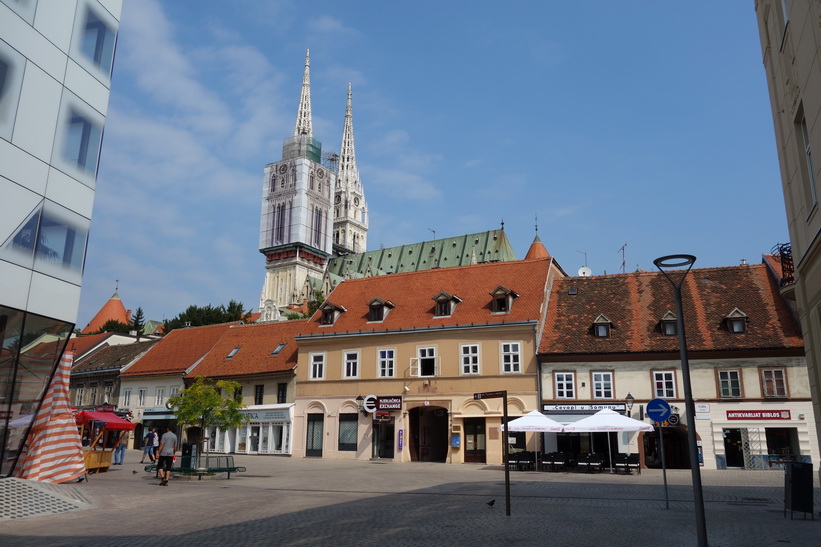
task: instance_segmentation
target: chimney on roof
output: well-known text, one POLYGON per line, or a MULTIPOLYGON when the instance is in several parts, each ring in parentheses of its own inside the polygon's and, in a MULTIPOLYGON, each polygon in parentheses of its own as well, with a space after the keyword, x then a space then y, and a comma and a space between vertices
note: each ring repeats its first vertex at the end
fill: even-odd
POLYGON ((744 258, 742 258, 741 261, 741 265, 747 265, 747 260, 744 258))

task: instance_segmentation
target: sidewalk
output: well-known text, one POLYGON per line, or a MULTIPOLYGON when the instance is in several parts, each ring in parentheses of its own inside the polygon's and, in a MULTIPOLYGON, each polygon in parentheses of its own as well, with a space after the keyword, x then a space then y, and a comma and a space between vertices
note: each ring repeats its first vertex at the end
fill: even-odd
MULTIPOLYGON (((499 466, 347 461, 235 455, 236 464, 248 467, 248 472, 210 480, 174 478, 167 487, 159 487, 153 473, 144 473, 143 466, 132 462, 91 477, 88 483, 60 486, 95 505, 88 510, 2 522, 0 544, 11 545, 227 545, 520 545, 695 546, 695 523, 689 470, 668 470, 669 510, 666 506, 661 470, 644 470, 641 475, 511 472, 511 516, 505 516, 504 470, 499 466)), ((816 521, 796 512, 794 521, 783 513, 784 473, 776 471, 702 470, 708 538, 713 546, 762 545, 815 545, 821 537, 821 488, 814 486, 816 521)))

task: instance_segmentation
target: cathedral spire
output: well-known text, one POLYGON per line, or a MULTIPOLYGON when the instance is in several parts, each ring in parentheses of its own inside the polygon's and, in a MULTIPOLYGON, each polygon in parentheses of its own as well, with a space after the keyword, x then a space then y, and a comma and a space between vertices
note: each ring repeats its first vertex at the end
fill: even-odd
POLYGON ((352 115, 352 96, 351 85, 349 82, 348 89, 346 111, 344 122, 339 164, 339 171, 338 184, 340 188, 347 188, 351 190, 358 190, 357 185, 359 181, 359 175, 356 165, 354 139, 352 115))
POLYGON ((310 89, 310 50, 308 49, 306 54, 303 78, 299 107, 294 132, 294 136, 305 135, 311 137, 312 133, 311 108, 310 89))

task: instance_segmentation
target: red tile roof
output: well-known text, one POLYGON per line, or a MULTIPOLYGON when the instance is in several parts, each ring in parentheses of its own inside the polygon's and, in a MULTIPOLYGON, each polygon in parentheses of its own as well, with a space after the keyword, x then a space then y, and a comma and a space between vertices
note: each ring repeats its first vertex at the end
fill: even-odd
POLYGON ((94 353, 87 358, 83 360, 72 369, 72 373, 121 368, 127 365, 141 354, 145 352, 159 341, 154 340, 136 343, 108 346, 94 353))
POLYGON ((182 374, 206 354, 229 328, 237 322, 214 325, 177 329, 173 330, 162 339, 141 358, 120 375, 126 377, 173 374, 182 374))
POLYGON ((73 351, 75 361, 79 360, 84 354, 98 345, 104 343, 106 339, 110 338, 114 333, 99 333, 101 334, 86 335, 77 337, 73 335, 67 344, 66 351, 73 351))
POLYGON ((83 334, 99 331, 108 320, 115 320, 127 324, 130 322, 130 311, 126 310, 118 294, 116 292, 103 306, 85 328, 80 332, 83 334))
POLYGON ((345 332, 367 332, 447 326, 497 324, 540 319, 541 306, 544 300, 547 277, 552 263, 551 259, 490 263, 450 268, 442 268, 343 281, 329 295, 326 301, 345 309, 332 325, 320 326, 321 312, 316 312, 300 335, 318 335, 345 332), (508 314, 493 314, 491 292, 502 284, 519 295, 514 301, 508 314), (443 291, 460 299, 450 317, 434 317, 434 297, 443 291), (382 322, 368 322, 369 303, 375 298, 390 302, 394 305, 382 322))
MULTIPOLYGON (((539 349, 539 355, 563 357, 567 355, 678 352, 678 336, 662 336, 658 324, 666 312, 676 313, 673 287, 661 272, 642 272, 630 274, 556 279, 552 289, 547 319, 539 349), (591 326, 600 313, 612 321, 611 337, 598 339, 592 335, 591 326)), ((799 325, 779 292, 778 284, 768 272, 764 264, 717 268, 693 269, 687 276, 682 289, 685 327, 689 352, 788 349, 802 349, 803 342, 799 325), (737 307, 748 316, 747 333, 731 334, 722 320, 737 307)))
POLYGON ((186 377, 205 376, 211 378, 230 377, 293 370, 297 364, 297 344, 294 336, 306 325, 307 319, 281 322, 234 326, 227 330, 204 358, 186 377), (280 344, 286 344, 276 355, 272 354, 280 344), (228 355, 236 348, 240 348, 230 359, 228 355))
POLYGON ((546 248, 537 235, 531 245, 525 257, 525 260, 540 259, 545 258, 549 258, 550 256, 546 248))

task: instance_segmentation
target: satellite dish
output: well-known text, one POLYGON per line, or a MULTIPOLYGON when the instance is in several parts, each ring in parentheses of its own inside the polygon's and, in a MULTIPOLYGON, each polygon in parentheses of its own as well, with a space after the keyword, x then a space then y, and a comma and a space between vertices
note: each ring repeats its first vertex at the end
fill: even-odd
POLYGON ((582 277, 588 277, 592 274, 592 270, 588 267, 586 266, 582 266, 578 271, 578 275, 582 277))

